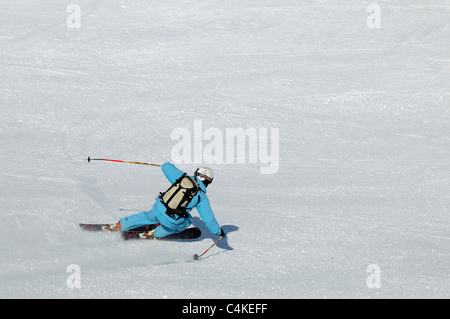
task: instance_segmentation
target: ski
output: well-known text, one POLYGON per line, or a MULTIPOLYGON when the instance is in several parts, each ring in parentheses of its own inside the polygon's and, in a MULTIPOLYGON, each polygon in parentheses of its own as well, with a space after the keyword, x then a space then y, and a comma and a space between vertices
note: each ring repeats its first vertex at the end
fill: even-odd
POLYGON ((88 231, 116 231, 119 229, 111 229, 110 226, 115 224, 81 224, 81 223, 78 225, 81 230, 88 231))
MULTIPOLYGON (((155 238, 155 240, 189 240, 199 238, 201 235, 201 230, 196 227, 192 227, 184 230, 179 233, 172 234, 162 238, 155 238)), ((137 239, 144 239, 144 234, 160 225, 161 224, 154 224, 140 227, 127 231, 121 231, 121 235, 124 240, 137 239)), ((81 230, 93 232, 112 231, 118 231, 117 228, 111 230, 110 226, 115 224, 81 224, 80 222, 79 227, 81 230)))
MULTIPOLYGON (((80 223, 78 225, 81 230, 94 232, 107 231, 116 231, 121 230, 114 224, 88 224, 80 223)), ((131 230, 132 231, 146 232, 151 230, 155 228, 161 224, 151 224, 153 225, 148 225, 136 228, 131 230)))

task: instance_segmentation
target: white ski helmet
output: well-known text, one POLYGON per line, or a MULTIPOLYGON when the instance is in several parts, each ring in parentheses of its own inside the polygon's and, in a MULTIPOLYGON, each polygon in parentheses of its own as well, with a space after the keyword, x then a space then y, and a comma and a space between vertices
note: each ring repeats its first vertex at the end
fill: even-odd
POLYGON ((198 179, 202 181, 206 188, 212 181, 213 181, 214 177, 213 171, 210 168, 202 166, 202 167, 197 168, 197 169, 194 174, 198 179))

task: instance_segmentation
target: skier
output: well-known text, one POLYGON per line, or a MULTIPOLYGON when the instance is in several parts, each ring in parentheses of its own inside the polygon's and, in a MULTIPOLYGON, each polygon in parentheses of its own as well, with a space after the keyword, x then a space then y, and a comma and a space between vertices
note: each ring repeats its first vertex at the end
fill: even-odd
POLYGON ((144 234, 146 239, 160 238, 171 234, 178 233, 189 227, 192 222, 192 217, 189 212, 195 207, 207 227, 212 233, 225 238, 225 233, 218 223, 211 208, 209 200, 206 194, 206 188, 213 180, 213 173, 211 169, 207 167, 198 167, 193 176, 189 176, 169 162, 163 164, 161 168, 166 177, 172 185, 167 191, 159 195, 154 205, 150 211, 144 211, 121 219, 118 223, 110 225, 108 229, 119 229, 123 231, 128 231, 138 227, 155 224, 160 224, 160 225, 144 234))

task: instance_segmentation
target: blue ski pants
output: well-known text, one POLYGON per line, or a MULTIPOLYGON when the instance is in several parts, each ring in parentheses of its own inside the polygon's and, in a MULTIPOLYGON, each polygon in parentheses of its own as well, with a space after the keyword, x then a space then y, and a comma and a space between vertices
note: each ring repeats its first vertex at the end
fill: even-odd
POLYGON ((158 199, 150 211, 145 211, 120 219, 120 225, 122 231, 127 231, 139 227, 147 225, 156 224, 158 223, 162 225, 155 228, 154 236, 158 238, 167 236, 167 235, 181 232, 182 231, 190 226, 192 222, 192 218, 189 214, 188 217, 184 218, 175 219, 170 217, 165 213, 166 209, 159 199, 158 199))

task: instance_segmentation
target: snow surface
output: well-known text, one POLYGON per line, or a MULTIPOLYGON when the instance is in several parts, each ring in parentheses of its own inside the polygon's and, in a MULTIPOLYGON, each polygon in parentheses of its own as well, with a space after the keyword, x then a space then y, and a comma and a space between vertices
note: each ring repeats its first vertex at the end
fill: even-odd
MULTIPOLYGON (((450 298, 450 109, 450 1, 375 1, 380 8, 381 28, 368 28, 371 1, 228 0, 224 1, 86 0, 0 0, 0 298, 450 298), (159 163, 171 161, 172 131, 177 128, 193 129, 194 120, 202 120, 204 130, 211 128, 279 128, 279 170, 274 174, 260 174, 261 163, 207 164, 214 169, 216 178, 208 193, 217 219, 229 236, 196 262, 191 255, 202 252, 217 239, 205 229, 196 212, 194 224, 203 228, 201 240, 180 243, 162 242, 123 242, 117 234, 80 232, 75 225, 80 222, 115 222, 120 218, 151 207, 157 194, 169 185, 158 167, 101 162, 87 163, 87 156, 159 163), (80 28, 67 27, 68 5, 77 4, 81 10, 80 28), (380 288, 368 288, 368 266, 374 264, 380 268, 380 288), (81 269, 80 288, 69 288, 67 283, 73 263, 81 269)), ((179 168, 192 173, 197 163, 180 163, 179 168)))

